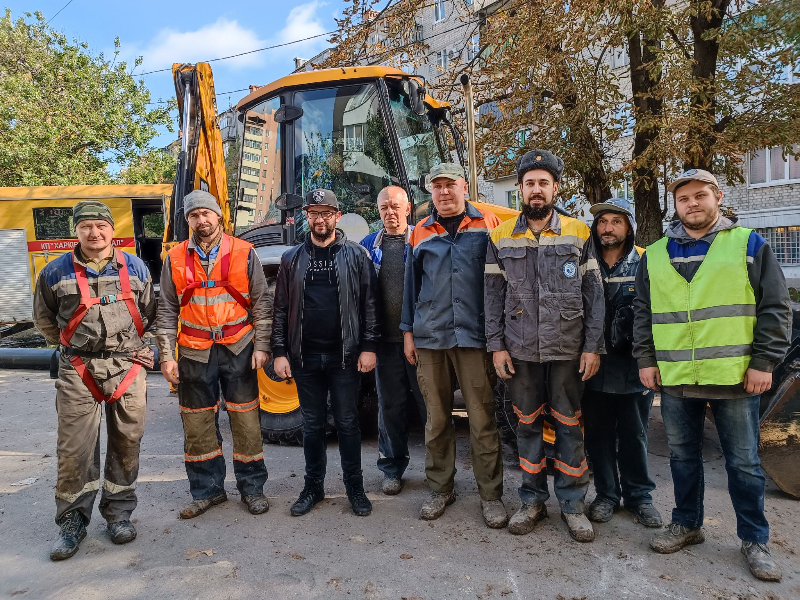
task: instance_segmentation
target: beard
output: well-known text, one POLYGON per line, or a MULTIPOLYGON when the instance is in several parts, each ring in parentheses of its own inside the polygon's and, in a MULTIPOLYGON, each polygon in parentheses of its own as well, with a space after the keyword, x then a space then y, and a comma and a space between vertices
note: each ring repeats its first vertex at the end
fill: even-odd
POLYGON ((604 237, 600 236, 600 242, 603 247, 608 248, 617 248, 621 246, 625 243, 625 238, 614 236, 608 236, 604 237))
POLYGON ((323 242, 327 241, 335 230, 335 223, 329 224, 326 222, 324 225, 324 232, 319 232, 316 228, 312 228, 311 233, 314 240, 318 242, 323 242))
POLYGON ((198 225, 196 232, 202 238, 207 238, 215 236, 219 227, 220 227, 220 223, 217 223, 217 225, 213 225, 209 223, 204 223, 206 224, 198 225))
POLYGON ((547 202, 542 195, 534 195, 526 200, 541 199, 544 204, 540 207, 531 206, 528 202, 523 202, 521 209, 526 218, 535 221, 543 220, 551 215, 554 207, 554 201, 547 202))
MULTIPOLYGON (((702 215, 702 219, 691 222, 681 220, 686 229, 695 230, 701 230, 713 224, 718 219, 718 213, 712 213, 703 211, 702 215)), ((697 218, 699 214, 695 213, 693 217, 697 218)))

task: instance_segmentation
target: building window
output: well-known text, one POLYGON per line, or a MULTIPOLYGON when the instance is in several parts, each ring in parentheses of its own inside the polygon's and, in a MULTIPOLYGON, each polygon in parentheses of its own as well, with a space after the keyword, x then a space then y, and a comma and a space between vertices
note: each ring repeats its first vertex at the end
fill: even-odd
POLYGON ((256 196, 247 194, 243 194, 243 201, 246 202, 251 203, 255 203, 256 199, 256 196))
POLYGON ((415 26, 414 41, 418 42, 422 42, 424 38, 423 35, 423 25, 419 24, 416 24, 415 26))
POLYGON ((261 190, 264 191, 265 191, 265 183, 262 183, 261 186, 261 190))
POLYGON ((634 121, 631 115, 631 108, 629 104, 625 103, 618 107, 615 113, 615 124, 622 132, 621 134, 623 137, 633 135, 634 131, 634 121))
POLYGON ((267 130, 265 135, 267 138, 271 137, 271 130, 267 130))
POLYGON ((353 125, 346 125, 344 129, 345 137, 345 151, 363 151, 364 146, 363 143, 363 124, 355 124, 353 125))
POLYGON ((255 162, 259 162, 260 160, 260 155, 248 152, 243 152, 243 160, 246 161, 255 162))
POLYGON ((260 141, 248 139, 244 139, 244 146, 249 148, 261 150, 262 148, 262 144, 260 141))
MULTIPOLYGON (((762 185, 766 186, 791 182, 800 182, 800 159, 797 155, 787 156, 781 147, 775 147, 768 149, 760 149, 749 153, 749 185, 754 186, 762 185)), ((800 155, 800 145, 795 145, 792 149, 800 155)))
POLYGON ((521 210, 521 193, 519 189, 514 189, 506 192, 506 197, 507 203, 509 208, 512 208, 517 210, 521 210))
POLYGON ((260 169, 243 166, 242 169, 242 174, 257 177, 259 176, 259 170, 260 169))
POLYGON ((448 66, 448 55, 447 50, 441 50, 436 52, 436 64, 441 70, 446 70, 448 66))
POLYGON ((467 45, 467 57, 470 62, 475 59, 478 53, 479 49, 479 34, 474 34, 470 39, 467 45))
POLYGON ((220 129, 226 128, 228 125, 228 118, 229 117, 225 116, 220 118, 220 124, 219 122, 220 129))
POLYGON ((264 150, 269 150, 269 142, 264 142, 264 150))
POLYGON ((265 168, 262 172, 262 176, 267 178, 268 172, 265 168))
POLYGON ((258 127, 251 126, 247 126, 247 133, 248 133, 255 136, 261 137, 263 134, 263 129, 258 127))
POLYGON ((785 265, 796 265, 800 264, 800 226, 791 226, 787 227, 764 228, 755 230, 759 233, 766 239, 780 264, 785 265))
POLYGON ((628 66, 630 62, 628 53, 625 47, 613 49, 611 59, 611 68, 618 68, 628 66))
POLYGON ((268 157, 266 156, 264 156, 264 164, 268 164, 268 157))
POLYGON ((434 22, 438 22, 444 20, 446 17, 445 0, 434 0, 434 22))
POLYGON ((248 180, 241 180, 240 184, 242 188, 249 189, 257 189, 258 187, 258 183, 256 182, 252 182, 248 180))

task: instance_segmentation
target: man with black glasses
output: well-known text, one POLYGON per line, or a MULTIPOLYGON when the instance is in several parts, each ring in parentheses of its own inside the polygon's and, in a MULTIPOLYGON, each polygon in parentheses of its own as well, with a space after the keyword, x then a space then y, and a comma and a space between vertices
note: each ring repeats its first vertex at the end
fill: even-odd
POLYGON ((282 257, 275 290, 272 348, 275 356, 274 368, 279 377, 295 379, 303 418, 303 445, 306 464, 305 485, 298 499, 291 507, 291 515, 298 516, 306 514, 324 498, 324 481, 326 470, 326 445, 327 399, 329 394, 338 437, 345 486, 354 514, 368 516, 373 508, 364 491, 361 464, 361 438, 357 407, 361 373, 367 373, 375 367, 379 329, 377 299, 377 279, 371 259, 365 248, 346 239, 345 233, 335 227, 341 218, 336 195, 331 190, 315 189, 306 196, 304 208, 309 228, 305 242, 287 251, 282 257))

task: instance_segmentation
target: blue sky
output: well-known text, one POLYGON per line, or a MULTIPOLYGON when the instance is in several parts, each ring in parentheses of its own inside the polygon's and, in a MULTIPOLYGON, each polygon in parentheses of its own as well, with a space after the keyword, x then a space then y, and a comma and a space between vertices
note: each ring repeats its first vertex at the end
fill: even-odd
MULTIPOLYGON (((282 43, 330 31, 335 28, 334 20, 345 4, 344 0, 270 0, 238 3, 202 0, 140 0, 133 2, 114 0, 74 0, 53 19, 55 15, 69 0, 43 0, 35 1, 5 0, 3 7, 11 9, 14 20, 26 12, 40 11, 51 21, 51 25, 68 36, 88 43, 93 54, 112 55, 114 38, 118 36, 121 42, 121 59, 131 62, 137 56, 143 56, 144 62, 135 72, 140 73, 172 66, 172 62, 197 62, 282 43)), ((220 111, 236 103, 246 92, 227 95, 220 93, 246 88, 251 84, 264 84, 292 72, 294 56, 309 58, 327 46, 324 36, 310 41, 227 60, 212 63, 220 111)), ((143 77, 155 100, 174 97, 171 73, 167 71, 143 77)), ((165 145, 178 135, 167 133, 154 141, 154 145, 165 145)))

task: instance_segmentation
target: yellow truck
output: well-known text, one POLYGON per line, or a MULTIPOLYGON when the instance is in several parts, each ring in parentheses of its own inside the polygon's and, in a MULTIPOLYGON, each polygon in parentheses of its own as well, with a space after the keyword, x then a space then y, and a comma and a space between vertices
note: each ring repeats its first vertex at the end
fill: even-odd
POLYGON ((0 187, 0 246, 4 254, 4 281, 0 293, 0 325, 32 323, 32 296, 38 274, 45 265, 58 256, 73 249, 77 242, 72 221, 72 207, 83 199, 99 199, 110 206, 115 223, 114 246, 123 251, 138 255, 148 266, 156 283, 160 275, 161 265, 160 257, 164 226, 164 211, 172 191, 172 185, 94 185, 78 186, 0 187))

